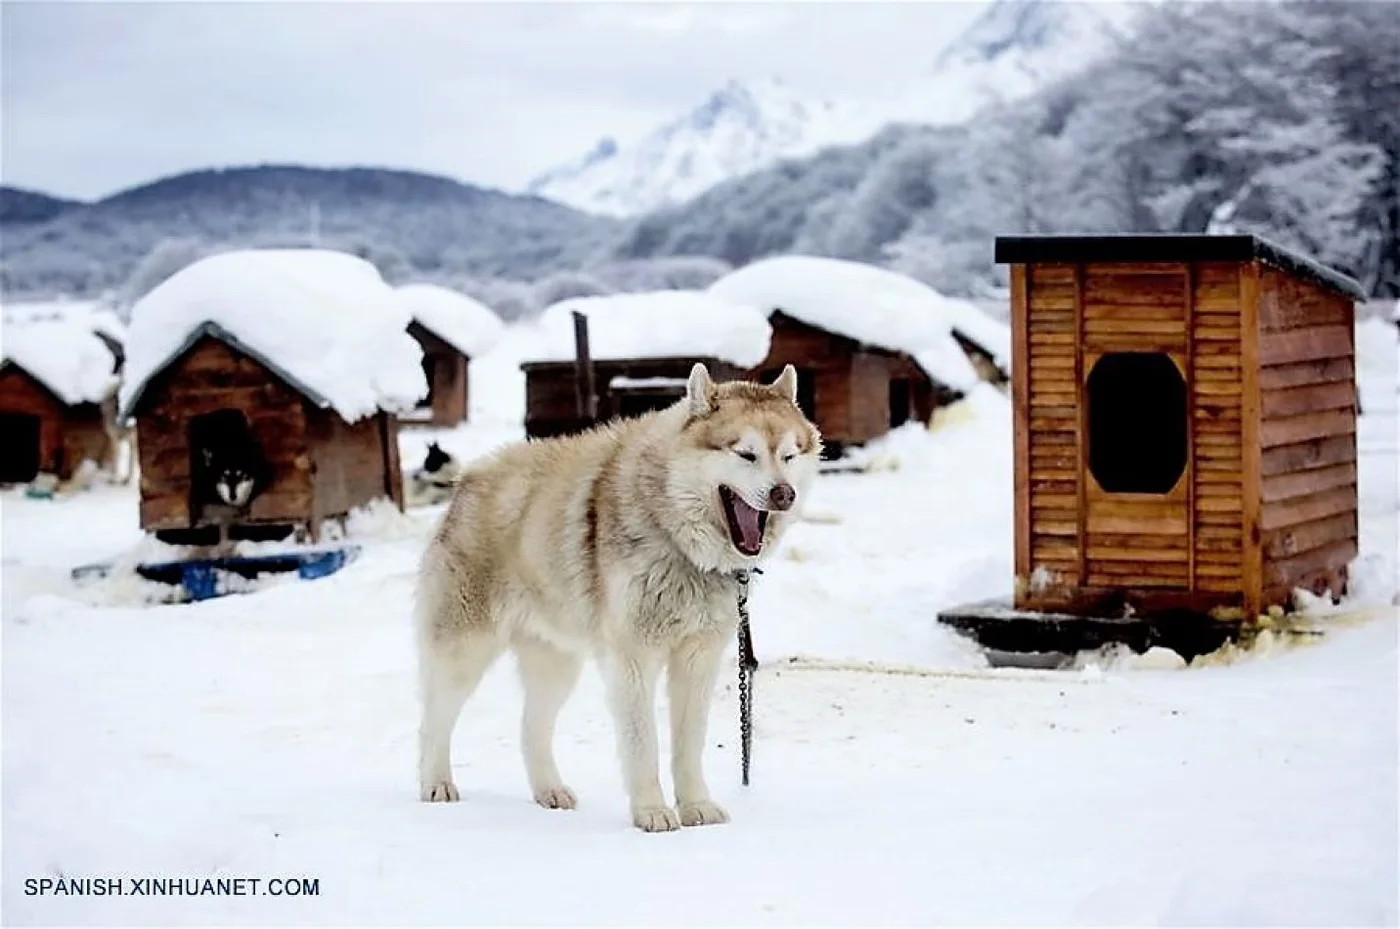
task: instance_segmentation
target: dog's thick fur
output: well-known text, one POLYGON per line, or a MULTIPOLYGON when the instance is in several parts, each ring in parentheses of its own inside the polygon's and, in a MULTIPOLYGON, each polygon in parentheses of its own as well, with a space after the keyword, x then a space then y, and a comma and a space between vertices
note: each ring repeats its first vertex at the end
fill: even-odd
POLYGON ((604 677, 634 824, 647 832, 728 821, 728 813, 711 799, 701 766, 711 699, 725 650, 737 629, 735 572, 763 562, 798 513, 818 466, 821 436, 796 406, 796 373, 789 365, 772 385, 743 382, 713 383, 703 365, 694 366, 684 398, 668 408, 573 436, 513 445, 465 469, 451 504, 424 555, 417 590, 421 716, 419 774, 423 801, 456 801, 459 795, 451 774, 450 741, 461 708, 493 661, 509 648, 517 657, 524 694, 522 749, 532 796, 546 808, 571 809, 577 801, 556 767, 552 743, 557 716, 576 683, 585 657, 595 656, 604 677), (667 804, 660 781, 655 711, 657 682, 664 667, 668 682, 675 806, 667 804), (742 509, 748 529, 738 528, 742 509))

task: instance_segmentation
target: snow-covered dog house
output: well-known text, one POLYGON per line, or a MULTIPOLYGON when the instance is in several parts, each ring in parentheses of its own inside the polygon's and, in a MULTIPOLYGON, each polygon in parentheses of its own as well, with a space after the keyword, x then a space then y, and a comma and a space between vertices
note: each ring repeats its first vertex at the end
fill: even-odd
POLYGON ((658 291, 569 299, 550 306, 538 321, 538 346, 522 365, 526 380, 526 434, 534 438, 571 434, 608 419, 634 416, 669 405, 684 395, 686 380, 695 362, 704 363, 716 381, 740 378, 767 355, 771 333, 769 323, 761 312, 693 291, 658 291), (587 318, 588 350, 596 412, 590 416, 576 357, 574 312, 587 318))
POLYGON ((140 525, 177 545, 202 543, 217 538, 217 524, 196 501, 192 482, 201 445, 248 433, 268 468, 268 484, 227 526, 229 537, 280 537, 302 529, 316 537, 321 523, 381 497, 403 506, 396 417, 427 393, 419 349, 408 332, 410 314, 371 264, 353 256, 332 251, 289 249, 227 252, 200 260, 163 282, 134 306, 127 341, 126 377, 121 390, 122 417, 135 419, 140 459, 140 525))
POLYGON ((27 483, 43 472, 67 481, 84 459, 100 466, 108 464, 112 451, 101 405, 113 388, 117 358, 84 313, 61 317, 29 320, 7 318, 0 353, 0 483, 27 483))
POLYGON ((774 331, 769 353, 752 373, 761 379, 775 376, 788 363, 798 371, 800 405, 822 432, 827 453, 838 454, 843 446, 862 444, 909 420, 928 422, 935 408, 958 398, 982 379, 1004 384, 1009 371, 1010 337, 1008 329, 972 304, 944 296, 912 278, 864 263, 805 256, 783 256, 756 261, 717 280, 706 292, 718 298, 757 307, 768 315, 774 331))
POLYGON ((1287 608, 1295 588, 1340 592, 1357 551, 1358 529, 1354 310, 1363 293, 1354 281, 1254 236, 1010 237, 996 240, 996 259, 1012 271, 1016 609, 1119 616, 1126 605, 1139 615, 1170 612, 1252 617, 1273 606, 1287 608))
POLYGON ((407 330, 420 347, 428 392, 417 408, 401 417, 402 423, 422 423, 449 428, 469 418, 469 368, 471 359, 486 354, 499 341, 504 327, 498 316, 486 306, 457 291, 434 284, 419 283, 401 286, 395 291, 413 318, 407 330))

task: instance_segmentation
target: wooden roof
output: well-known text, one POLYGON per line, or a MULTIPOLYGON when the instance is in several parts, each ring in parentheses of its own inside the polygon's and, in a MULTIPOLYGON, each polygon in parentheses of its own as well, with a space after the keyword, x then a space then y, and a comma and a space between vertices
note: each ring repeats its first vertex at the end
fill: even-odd
POLYGON ((1149 263, 1242 262, 1258 260, 1356 299, 1365 300, 1368 296, 1357 281, 1302 255, 1255 235, 1130 234, 1126 235, 1088 235, 1003 236, 995 240, 995 262, 1005 264, 1124 262, 1149 263))

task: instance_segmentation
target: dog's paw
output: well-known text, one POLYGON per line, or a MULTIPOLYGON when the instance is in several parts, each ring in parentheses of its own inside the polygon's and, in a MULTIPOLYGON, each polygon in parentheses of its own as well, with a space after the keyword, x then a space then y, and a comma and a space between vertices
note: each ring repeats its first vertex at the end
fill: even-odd
POLYGON ((560 785, 537 790, 534 794, 534 800, 541 806, 549 809, 572 810, 576 808, 577 799, 574 793, 566 786, 560 785))
POLYGON ((420 799, 424 802, 456 802, 460 800, 460 795, 453 781, 447 780, 431 783, 425 783, 420 786, 420 799))
POLYGON ((633 811, 633 822, 636 827, 646 832, 662 832, 675 831, 680 828, 680 819, 675 810, 665 806, 636 807, 633 811))
POLYGON ((730 821, 729 815, 723 807, 709 800, 688 803, 684 803, 679 806, 679 818, 682 825, 687 827, 705 825, 722 824, 730 821))

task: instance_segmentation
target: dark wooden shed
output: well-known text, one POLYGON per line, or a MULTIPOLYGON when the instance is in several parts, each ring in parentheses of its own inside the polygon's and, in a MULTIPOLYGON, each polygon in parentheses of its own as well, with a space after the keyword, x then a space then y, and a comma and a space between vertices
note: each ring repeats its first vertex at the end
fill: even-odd
POLYGON ((91 460, 100 466, 107 463, 112 452, 99 403, 91 402, 67 403, 42 382, 18 365, 7 359, 0 366, 0 484, 27 483, 41 473, 52 474, 62 480, 68 480, 82 461, 91 460))
POLYGON ((419 345, 423 353, 422 364, 429 391, 417 409, 400 417, 405 424, 425 424, 437 427, 450 427, 467 420, 469 406, 468 357, 415 320, 408 328, 408 332, 419 345))
POLYGON ((789 363, 798 371, 800 403, 822 433, 825 454, 838 457, 846 446, 862 445, 911 419, 927 423, 936 408, 957 399, 978 380, 1005 381, 1004 374, 996 369, 997 351, 978 341, 996 329, 1004 342, 1006 328, 966 302, 950 300, 913 278, 865 263, 802 255, 784 255, 761 259, 723 276, 707 289, 708 294, 764 311, 774 331, 768 356, 752 371, 760 378, 774 377, 789 363))
POLYGON ((859 446, 910 420, 927 422, 936 408, 962 396, 960 392, 935 380, 907 354, 859 342, 853 338, 815 326, 778 310, 768 315, 773 332, 769 353, 763 362, 746 375, 767 382, 776 378, 786 364, 792 364, 798 373, 798 404, 823 435, 824 454, 836 458, 846 446, 859 446))
POLYGON ((408 310, 412 318, 407 331, 420 347, 428 392, 415 409, 401 414, 400 422, 447 428, 468 420, 470 407, 469 372, 472 359, 481 357, 495 345, 503 331, 502 321, 488 307, 453 289, 430 283, 412 283, 395 288, 395 296, 408 310))
POLYGON ((115 390, 115 375, 118 361, 110 346, 82 320, 54 319, 7 321, 4 354, 0 358, 0 483, 28 483, 43 472, 66 482, 85 459, 103 468, 111 463, 113 449, 105 424, 101 403, 115 390))
POLYGON ((541 438, 578 433, 598 422, 635 416, 671 405, 684 396, 688 376, 694 364, 703 363, 716 380, 740 378, 744 372, 732 364, 713 357, 669 357, 665 358, 597 360, 592 361, 596 413, 590 414, 575 363, 554 361, 528 362, 522 365, 526 380, 526 405, 525 430, 528 437, 541 438))
POLYGON ((193 331, 170 359, 139 385, 123 409, 123 418, 135 417, 140 463, 140 526, 172 544, 207 544, 218 539, 219 516, 199 504, 190 482, 203 437, 248 432, 270 469, 266 487, 228 523, 228 538, 277 538, 301 531, 315 538, 322 523, 379 498, 388 498, 402 511, 403 493, 395 414, 381 410, 354 423, 345 421, 325 397, 217 324, 208 321, 193 331))
POLYGON ((1250 618, 1273 606, 1287 607, 1293 589, 1342 591, 1358 542, 1354 301, 1365 297, 1356 282, 1255 236, 1006 237, 996 241, 996 261, 1010 265, 1013 343, 1016 608, 1074 613, 1182 608, 1198 611, 1237 606, 1250 618))

